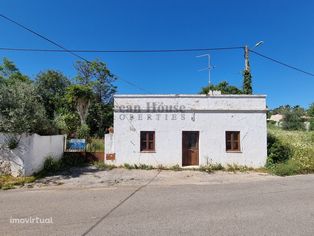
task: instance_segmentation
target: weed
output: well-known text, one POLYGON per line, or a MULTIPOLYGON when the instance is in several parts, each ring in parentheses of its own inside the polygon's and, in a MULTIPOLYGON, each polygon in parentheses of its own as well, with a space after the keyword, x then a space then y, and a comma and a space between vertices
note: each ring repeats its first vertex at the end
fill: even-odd
POLYGON ((128 170, 133 169, 134 169, 134 166, 127 163, 126 163, 122 166, 126 169, 130 169, 128 170))
POLYGON ((115 168, 117 167, 114 165, 107 164, 102 161, 96 161, 92 164, 99 170, 111 170, 115 168))
POLYGON ((177 171, 181 171, 182 169, 178 164, 173 166, 172 166, 168 169, 170 170, 177 171))
POLYGON ((36 178, 32 176, 28 177, 15 177, 8 175, 0 175, 0 189, 5 190, 14 188, 17 186, 23 186, 24 184, 33 182, 37 179, 36 178))

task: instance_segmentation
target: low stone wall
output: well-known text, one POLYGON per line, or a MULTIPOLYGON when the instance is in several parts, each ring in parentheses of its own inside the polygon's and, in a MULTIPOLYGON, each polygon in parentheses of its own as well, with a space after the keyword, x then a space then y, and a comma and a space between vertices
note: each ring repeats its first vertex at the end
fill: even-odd
POLYGON ((45 159, 49 156, 53 158, 58 159, 62 157, 64 149, 64 135, 45 136, 41 136, 36 134, 28 135, 23 135, 19 138, 19 142, 16 148, 12 149, 8 149, 8 140, 13 136, 9 134, 0 134, 0 174, 10 174, 14 176, 27 176, 39 171, 42 169, 45 159))

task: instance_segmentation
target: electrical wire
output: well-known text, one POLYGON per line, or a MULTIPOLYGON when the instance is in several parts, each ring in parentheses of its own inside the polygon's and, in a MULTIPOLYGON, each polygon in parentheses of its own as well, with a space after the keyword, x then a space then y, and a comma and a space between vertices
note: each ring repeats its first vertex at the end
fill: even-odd
POLYGON ((307 75, 314 76, 314 74, 310 72, 305 71, 302 69, 300 69, 294 66, 289 65, 285 63, 270 57, 257 52, 253 50, 249 49, 249 51, 259 56, 274 62, 281 65, 297 71, 303 73, 307 75))
POLYGON ((68 52, 91 53, 163 53, 184 52, 194 52, 209 51, 230 50, 238 49, 242 49, 245 47, 228 47, 206 48, 193 48, 171 49, 142 49, 144 50, 139 49, 119 50, 108 50, 82 49, 66 50, 46 49, 24 48, 15 48, 1 47, 0 50, 3 51, 13 51, 34 52, 60 52, 58 53, 68 52))
MULTIPOLYGON (((90 61, 74 52, 70 50, 69 50, 60 44, 40 34, 29 28, 14 20, 2 14, 0 14, 0 18, 1 17, 14 24, 39 37, 62 49, 62 51, 69 53, 74 56, 88 63, 90 63, 90 61)), ((124 79, 119 79, 123 81, 126 83, 140 90, 147 92, 147 90, 140 87, 135 84, 134 83, 124 79)))

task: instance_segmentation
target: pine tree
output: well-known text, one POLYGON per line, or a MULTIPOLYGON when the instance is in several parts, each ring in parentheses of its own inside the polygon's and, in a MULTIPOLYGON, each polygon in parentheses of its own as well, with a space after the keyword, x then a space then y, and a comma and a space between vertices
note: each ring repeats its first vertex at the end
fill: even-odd
POLYGON ((251 94, 253 93, 252 86, 252 77, 250 71, 246 70, 244 70, 243 75, 243 93, 246 94, 251 94))

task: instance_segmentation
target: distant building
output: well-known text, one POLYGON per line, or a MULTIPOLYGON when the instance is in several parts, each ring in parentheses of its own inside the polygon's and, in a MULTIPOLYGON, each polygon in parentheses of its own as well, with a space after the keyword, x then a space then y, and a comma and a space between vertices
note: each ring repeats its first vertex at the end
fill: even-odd
POLYGON ((267 120, 267 121, 271 121, 275 122, 276 126, 280 126, 282 121, 284 117, 284 116, 280 114, 276 114, 274 115, 270 115, 272 116, 268 119, 267 120))
POLYGON ((265 165, 267 154, 266 99, 265 95, 137 95, 114 95, 114 102, 115 106, 114 113, 114 133, 106 134, 105 139, 105 162, 120 165, 125 163, 132 164, 144 164, 156 166, 160 165, 169 166, 177 165, 184 166, 199 166, 212 163, 244 165, 254 167, 260 167, 265 165))

